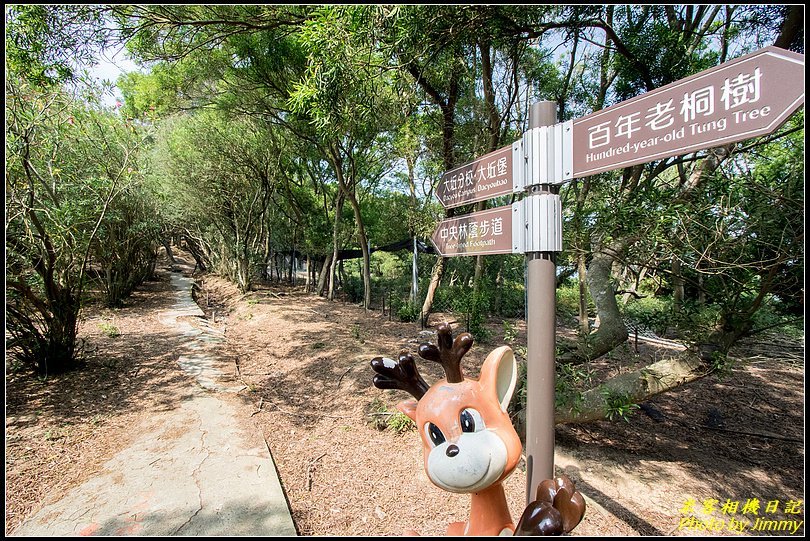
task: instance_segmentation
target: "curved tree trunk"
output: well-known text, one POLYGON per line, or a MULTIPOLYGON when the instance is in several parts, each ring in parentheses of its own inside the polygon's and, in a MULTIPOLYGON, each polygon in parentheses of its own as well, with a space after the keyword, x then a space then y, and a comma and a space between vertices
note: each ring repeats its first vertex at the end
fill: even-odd
MULTIPOLYGON (((460 92, 460 85, 461 71, 457 68, 462 64, 454 63, 455 69, 451 70, 447 84, 446 96, 442 95, 440 91, 429 82, 420 69, 415 63, 409 63, 406 68, 430 98, 432 102, 440 108, 442 119, 442 149, 443 165, 446 172, 452 169, 455 163, 454 147, 455 143, 455 109, 460 92)), ((433 300, 444 270, 445 258, 440 255, 433 269, 430 284, 427 291, 421 312, 422 325, 426 326, 428 316, 432 308, 433 300)), ((446 209, 445 218, 451 217, 454 209, 446 209)))
POLYGON ((711 373, 711 366, 707 364, 695 350, 686 350, 678 357, 660 361, 635 371, 617 375, 598 386, 585 392, 574 410, 567 408, 558 408, 554 418, 557 424, 572 423, 582 423, 608 419, 618 405, 635 404, 646 401, 654 396, 702 378, 711 373))
POLYGON ((360 206, 353 191, 347 191, 347 197, 354 212, 357 229, 357 240, 360 245, 362 253, 363 266, 362 273, 364 289, 364 297, 363 304, 365 309, 369 310, 371 306, 371 290, 370 267, 370 253, 367 236, 361 214, 360 206))
POLYGON ((164 237, 165 238, 161 238, 161 242, 165 249, 167 255, 171 264, 175 264, 176 262, 172 250, 170 241, 164 237))
POLYGON ((576 360, 583 361, 596 358, 609 352, 627 340, 628 334, 615 297, 615 289, 611 280, 611 270, 617 253, 623 248, 623 243, 618 241, 594 255, 587 270, 587 281, 589 290, 595 305, 600 324, 596 330, 590 334, 585 342, 580 345, 575 355, 576 360))

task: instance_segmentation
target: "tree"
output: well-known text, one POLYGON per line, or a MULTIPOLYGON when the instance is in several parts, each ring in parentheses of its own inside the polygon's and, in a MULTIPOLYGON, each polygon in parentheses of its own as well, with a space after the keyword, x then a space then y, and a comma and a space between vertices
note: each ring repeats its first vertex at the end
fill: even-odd
POLYGON ((249 291, 256 271, 256 263, 254 247, 278 178, 285 174, 279 167, 284 150, 274 132, 261 129, 248 119, 227 119, 221 114, 213 112, 179 117, 165 124, 150 158, 150 178, 155 190, 163 191, 163 199, 177 226, 185 230, 196 242, 206 263, 233 280, 243 293, 249 291))
POLYGON ((113 40, 114 29, 106 24, 103 9, 98 6, 11 5, 6 7, 6 31, 5 48, 7 69, 34 86, 41 87, 50 87, 64 83, 78 83, 83 77, 82 69, 94 63, 95 54, 113 40))
MULTIPOLYGON (((131 75, 122 81, 127 115, 163 126, 158 132, 149 175, 164 192, 163 215, 184 232, 198 262, 231 276, 245 291, 259 271, 268 276, 271 261, 304 247, 309 257, 326 259, 317 289, 334 291, 341 250, 360 247, 365 306, 371 305, 370 248, 406 223, 409 235, 429 232, 441 211, 429 198, 441 173, 516 138, 526 129, 528 105, 534 99, 554 99, 562 121, 581 116, 690 75, 769 43, 801 48, 803 9, 790 6, 681 5, 495 6, 190 6, 105 6, 94 11, 75 7, 78 17, 102 14, 116 20, 115 34, 152 73, 131 75), (391 227, 381 227, 394 202, 408 208, 391 227), (410 195, 406 206, 388 188, 396 183, 410 195)), ((581 340, 563 345, 562 364, 578 363, 609 353, 627 340, 627 320, 638 308, 629 293, 663 296, 674 307, 663 316, 695 345, 686 356, 586 390, 591 418, 619 397, 638 399, 712 372, 739 337, 768 325, 760 317, 765 306, 796 312, 803 261, 796 249, 801 237, 796 202, 801 200, 788 163, 804 163, 794 139, 804 135, 801 122, 770 136, 580 179, 564 187, 566 251, 560 255, 561 275, 579 274, 581 340), (588 293, 593 301, 599 324, 592 332, 588 322, 588 293), (759 203, 757 193, 777 202, 771 209, 759 203), (654 373, 661 384, 651 385, 644 374, 654 373)), ((520 267, 506 257, 472 267, 471 260, 437 260, 422 310, 426 317, 446 272, 449 290, 462 282, 480 288, 482 304, 521 285, 520 267)), ((121 222, 101 223, 97 235, 117 234, 114 224, 135 220, 148 201, 136 209, 120 207, 121 222)), ((64 7, 58 20, 66 21, 72 7, 64 7)), ((43 48, 34 56, 48 60, 43 48)))
POLYGON ((110 208, 137 174, 136 153, 142 142, 140 130, 125 125, 111 113, 83 103, 74 96, 57 88, 42 89, 20 79, 12 72, 6 82, 6 109, 7 127, 6 150, 7 328, 11 338, 6 345, 13 356, 45 375, 72 369, 78 356, 77 324, 87 278, 88 262, 100 229, 105 223, 110 208))

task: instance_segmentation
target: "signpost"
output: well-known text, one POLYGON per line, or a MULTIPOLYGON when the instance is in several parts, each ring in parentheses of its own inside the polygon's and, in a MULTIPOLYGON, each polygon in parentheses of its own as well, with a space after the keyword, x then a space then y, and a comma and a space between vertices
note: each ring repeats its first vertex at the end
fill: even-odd
POLYGON ((512 205, 443 220, 433 234, 432 243, 443 257, 453 256, 525 253, 527 262, 527 420, 526 424, 527 504, 541 481, 553 478, 554 440, 555 287, 556 270, 555 253, 562 250, 562 211, 557 185, 576 178, 732 143, 773 132, 804 102, 804 55, 771 46, 578 119, 556 124, 556 103, 539 101, 530 108, 530 127, 519 141, 445 173, 435 194, 446 209, 512 193, 525 192, 525 198, 512 205))
POLYGON ((510 205, 476 212, 458 217, 447 219, 440 222, 431 239, 436 250, 444 257, 522 253, 522 248, 519 244, 519 238, 513 238, 513 233, 519 233, 519 229, 513 227, 513 215, 517 213, 518 207, 510 205))
POLYGON ((511 145, 487 154, 475 160, 444 173, 436 191, 436 196, 441 204, 446 208, 451 208, 493 198, 513 192, 513 147, 511 145))
POLYGON ((573 121, 572 125, 573 169, 570 176, 580 177, 727 144, 770 133, 782 124, 804 101, 804 55, 772 47, 768 47, 573 121))

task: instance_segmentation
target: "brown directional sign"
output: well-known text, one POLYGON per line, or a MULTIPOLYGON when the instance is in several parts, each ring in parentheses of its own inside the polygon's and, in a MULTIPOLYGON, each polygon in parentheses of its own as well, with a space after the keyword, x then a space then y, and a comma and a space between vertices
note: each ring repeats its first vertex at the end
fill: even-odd
POLYGON ((436 250, 444 257, 501 254, 513 253, 512 235, 513 209, 511 205, 471 213, 463 216, 447 219, 440 222, 431 239, 436 250))
POLYGON ((512 156, 512 145, 484 155, 471 162, 444 173, 435 194, 445 209, 485 200, 507 194, 512 193, 512 173, 513 169, 512 156))
POLYGON ((804 101, 804 55, 773 47, 766 47, 755 52, 573 121, 573 178, 589 175, 739 141, 775 131, 804 101))

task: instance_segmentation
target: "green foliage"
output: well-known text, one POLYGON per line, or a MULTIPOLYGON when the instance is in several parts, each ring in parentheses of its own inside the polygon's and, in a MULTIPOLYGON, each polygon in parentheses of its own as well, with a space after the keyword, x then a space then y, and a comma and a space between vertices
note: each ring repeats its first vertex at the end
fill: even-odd
POLYGON ((105 334, 111 338, 115 338, 121 335, 120 331, 117 326, 111 323, 106 322, 102 322, 97 325, 105 334))
POLYGON ((518 332, 517 327, 513 322, 508 321, 504 320, 502 324, 503 324, 503 331, 504 335, 503 339, 505 343, 510 344, 514 342, 517 337, 518 332))
POLYGON ((515 350, 518 372, 516 387, 513 397, 508 406, 508 412, 511 418, 513 418, 526 410, 527 390, 526 380, 527 370, 527 363, 525 357, 525 348, 521 348, 522 351, 515 350))
POLYGON ((397 310, 397 315, 400 321, 407 322, 413 322, 418 321, 421 315, 421 306, 411 302, 406 302, 401 304, 397 310))
POLYGON ((632 402, 631 397, 625 393, 621 393, 608 389, 603 388, 601 392, 604 398, 606 410, 605 413, 608 419, 612 421, 618 418, 623 420, 629 423, 629 417, 635 409, 639 409, 638 405, 632 402))
POLYGON ((363 333, 358 325, 353 325, 351 330, 351 334, 352 338, 359 342, 361 344, 365 344, 365 336, 364 338, 363 333))
POLYGON ((725 352, 718 350, 711 353, 711 358, 708 364, 708 368, 711 373, 720 380, 727 379, 732 375, 732 371, 734 367, 734 364, 731 358, 725 352))
POLYGON ((402 434, 406 432, 415 430, 417 425, 406 415, 400 412, 397 412, 390 416, 389 416, 386 424, 388 428, 398 434, 402 434))
MULTIPOLYGON (((8 352, 21 362, 43 374, 65 371, 73 367, 80 352, 80 344, 77 340, 77 324, 89 272, 101 274, 113 271, 107 260, 95 260, 107 232, 114 228, 123 198, 138 181, 137 152, 144 139, 141 131, 107 111, 81 101, 76 96, 55 88, 40 89, 12 71, 6 83, 6 102, 7 134, 6 143, 7 329, 9 333, 8 352), (99 267, 88 265, 92 257, 99 267)), ((102 246, 109 253, 114 253, 118 245, 102 246)))
MULTIPOLYGON (((518 137, 526 127, 526 100, 542 95, 561 103, 560 119, 574 118, 690 75, 735 55, 773 42, 789 10, 784 6, 735 6, 731 12, 716 6, 618 6, 608 5, 572 6, 197 5, 13 6, 6 7, 7 119, 7 316, 12 345, 34 364, 58 351, 72 359, 76 322, 89 275, 102 290, 107 304, 117 307, 136 284, 150 275, 161 233, 181 235, 200 263, 248 290, 274 258, 295 252, 316 257, 370 241, 373 247, 431 233, 444 212, 431 197, 442 172, 518 137), (118 81, 125 103, 117 115, 102 109, 92 91, 85 94, 86 104, 58 89, 58 82, 78 83, 82 69, 116 36, 146 72, 127 74, 118 81), (148 160, 135 159, 142 144, 151 144, 148 160), (494 81, 486 80, 485 59, 492 62, 494 81), (527 30, 543 37, 527 47, 527 30)), ((617 244, 612 288, 640 290, 647 298, 629 300, 622 312, 628 322, 693 340, 729 344, 746 334, 770 328, 800 333, 804 291, 804 113, 793 115, 775 136, 742 143, 715 170, 701 154, 578 179, 562 188, 568 263, 582 249, 586 259, 617 244), (683 283, 683 302, 672 298, 683 283)), ((522 317, 525 307, 523 256, 487 256, 481 279, 475 278, 474 258, 447 259, 434 309, 454 312, 479 341, 488 339, 487 317, 522 317)), ((401 319, 414 318, 422 299, 403 303, 410 289, 410 253, 373 255, 367 278, 377 299, 384 294, 401 319)), ((343 293, 354 301, 367 300, 367 285, 353 261, 344 263, 343 293)), ((566 283, 557 292, 558 313, 568 318, 578 314, 579 288, 566 283)), ((435 257, 419 257, 420 291, 424 296, 435 257)))
POLYGON ((770 330, 774 330, 784 334, 794 339, 802 339, 804 336, 804 321, 803 317, 797 317, 792 306, 782 302, 779 298, 773 297, 769 297, 760 309, 753 315, 753 322, 754 332, 770 330))
MULTIPOLYGON (((555 366, 556 371, 555 380, 555 409, 576 412, 580 411, 583 402, 583 394, 592 384, 593 371, 583 365, 557 362, 555 366)), ((514 415, 526 409, 527 391, 527 370, 526 349, 524 345, 514 349, 518 363, 518 375, 515 396, 509 406, 510 415, 514 415)))
POLYGON ((375 397, 368 406, 367 409, 371 425, 378 430, 383 430, 388 429, 397 434, 402 434, 409 431, 415 430, 416 426, 414 422, 406 415, 398 411, 390 411, 384 401, 378 397, 375 397))
MULTIPOLYGON (((577 282, 567 282, 557 287, 556 294, 557 312, 562 318, 569 319, 577 317, 579 313, 579 286, 577 282)), ((590 310, 594 308, 592 300, 588 294, 588 301, 590 310)))
POLYGON ((566 409, 575 413, 580 411, 583 400, 583 390, 588 388, 591 382, 593 372, 583 365, 557 362, 556 366, 555 389, 555 407, 561 409, 566 409))
POLYGON ((165 123, 158 135, 158 142, 150 153, 148 165, 150 185, 163 202, 161 212, 174 223, 174 227, 188 232, 205 243, 201 248, 207 264, 234 281, 244 293, 249 291, 260 255, 256 249, 264 234, 262 225, 271 222, 273 215, 267 216, 276 181, 285 174, 278 157, 283 151, 276 133, 245 118, 230 120, 218 113, 208 113, 190 117, 179 117, 165 123))
POLYGON ((7 5, 5 9, 6 34, 5 43, 6 66, 8 70, 38 87, 48 87, 67 82, 77 82, 81 77, 81 69, 94 63, 96 53, 112 40, 111 31, 104 23, 104 14, 100 6, 71 5, 7 5))
POLYGON ((453 301, 453 307, 455 311, 465 315, 466 330, 472 334, 479 343, 485 342, 491 337, 491 331, 485 326, 487 319, 490 299, 488 293, 483 291, 477 291, 473 290, 458 292, 453 301))
POLYGON ((98 230, 96 240, 93 244, 91 250, 94 262, 100 266, 102 271, 98 273, 107 306, 120 307, 124 299, 140 284, 152 276, 156 260, 156 252, 163 224, 158 218, 157 204, 149 193, 145 190, 140 177, 136 181, 123 188, 119 197, 112 201, 108 208, 105 218, 98 230))
POLYGON ((634 299, 628 302, 624 309, 624 313, 631 327, 635 323, 645 328, 649 328, 660 336, 665 335, 668 328, 674 325, 675 316, 671 299, 658 297, 647 297, 639 299, 634 299))

